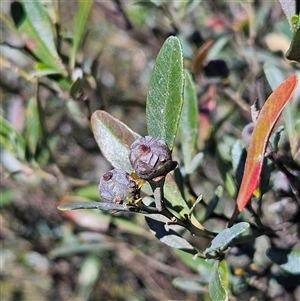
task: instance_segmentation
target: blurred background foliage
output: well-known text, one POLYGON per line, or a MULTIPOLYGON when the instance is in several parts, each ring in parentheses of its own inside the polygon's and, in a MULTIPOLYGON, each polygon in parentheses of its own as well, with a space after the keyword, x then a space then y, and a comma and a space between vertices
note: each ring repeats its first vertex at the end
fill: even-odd
MULTIPOLYGON (((257 98, 260 108, 272 90, 292 73, 300 76, 299 63, 284 59, 293 38, 293 25, 288 20, 296 11, 296 1, 288 1, 287 19, 278 1, 116 1, 54 1, 1 1, 1 83, 1 167, 1 300, 207 300, 207 262, 194 262, 188 254, 168 248, 156 239, 149 231, 143 216, 122 214, 113 216, 101 212, 88 210, 59 212, 56 206, 67 203, 99 199, 97 187, 100 176, 111 167, 101 154, 90 129, 90 116, 97 109, 105 110, 142 135, 146 134, 145 104, 150 75, 159 49, 168 36, 175 35, 181 39, 186 68, 193 72, 199 108, 196 170, 186 183, 194 188, 193 194, 187 188, 185 198, 192 201, 196 196, 203 194, 203 202, 196 213, 199 220, 204 220, 202 207, 212 206, 212 217, 206 227, 215 231, 223 229, 233 210, 236 193, 234 152, 240 153, 242 128, 251 121, 250 106, 257 98)), ((262 236, 252 245, 245 245, 232 249, 228 257, 229 266, 224 267, 225 279, 231 292, 230 300, 300 300, 299 276, 289 274, 270 261, 264 253, 271 243, 268 237, 262 236), (250 266, 249 256, 255 258, 250 266)), ((264 189, 263 216, 262 221, 267 224, 283 223, 298 212, 299 207, 283 175, 270 167, 264 189)), ((284 125, 279 145, 279 153, 290 170, 299 175, 300 155, 300 87, 285 110, 277 126, 284 125)), ((274 246, 299 248, 299 222, 271 240, 274 246)), ((186 160, 178 144, 174 151, 175 159, 182 163, 186 160)), ((204 249, 209 242, 199 239, 196 243, 204 249)))

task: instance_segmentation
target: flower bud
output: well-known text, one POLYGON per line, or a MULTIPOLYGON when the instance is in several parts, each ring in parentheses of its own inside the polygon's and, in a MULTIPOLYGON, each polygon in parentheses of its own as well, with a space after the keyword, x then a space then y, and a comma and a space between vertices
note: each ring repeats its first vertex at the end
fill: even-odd
POLYGON ((137 186, 136 182, 131 179, 130 175, 123 170, 119 169, 114 169, 107 172, 101 177, 99 187, 99 192, 104 202, 112 202, 117 204, 121 204, 126 203, 129 198, 135 200, 139 198, 139 190, 137 186))
POLYGON ((176 167, 177 163, 178 162, 172 161, 172 156, 171 152, 166 144, 163 140, 149 136, 138 138, 131 146, 130 149, 129 159, 134 171, 138 177, 142 179, 149 180, 160 176, 164 176, 176 167))
POLYGON ((246 149, 248 149, 249 145, 251 141, 253 131, 255 126, 253 122, 252 122, 248 124, 243 128, 241 135, 243 143, 246 149))

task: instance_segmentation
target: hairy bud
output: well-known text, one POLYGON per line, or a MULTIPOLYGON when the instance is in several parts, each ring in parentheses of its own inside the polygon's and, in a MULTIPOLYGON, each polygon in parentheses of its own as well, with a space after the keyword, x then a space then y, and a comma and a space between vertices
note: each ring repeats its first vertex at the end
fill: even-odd
POLYGON ((99 192, 104 202, 112 202, 117 204, 121 204, 126 203, 129 199, 134 200, 139 199, 139 190, 135 181, 132 180, 129 174, 124 171, 120 169, 114 169, 107 172, 101 177, 99 187, 99 192))
POLYGON ((163 140, 149 136, 138 138, 131 146, 130 149, 129 159, 134 171, 139 178, 147 180, 150 180, 157 177, 166 175, 177 166, 177 162, 172 161, 172 154, 165 142, 163 140))

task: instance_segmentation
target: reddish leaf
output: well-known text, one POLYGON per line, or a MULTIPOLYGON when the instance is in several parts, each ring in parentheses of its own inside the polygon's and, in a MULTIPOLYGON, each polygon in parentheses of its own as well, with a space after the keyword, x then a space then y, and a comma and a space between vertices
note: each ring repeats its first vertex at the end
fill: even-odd
POLYGON ((258 184, 261 172, 266 146, 272 130, 284 107, 292 96, 298 81, 297 76, 291 76, 283 82, 269 97, 266 101, 258 117, 252 136, 247 155, 243 177, 240 189, 237 198, 237 202, 238 210, 240 211, 245 207, 253 192, 256 188, 258 184))
POLYGON ((208 52, 214 41, 213 39, 208 39, 199 49, 194 57, 192 65, 193 65, 193 72, 195 76, 199 75, 202 72, 204 61, 206 57, 208 52))

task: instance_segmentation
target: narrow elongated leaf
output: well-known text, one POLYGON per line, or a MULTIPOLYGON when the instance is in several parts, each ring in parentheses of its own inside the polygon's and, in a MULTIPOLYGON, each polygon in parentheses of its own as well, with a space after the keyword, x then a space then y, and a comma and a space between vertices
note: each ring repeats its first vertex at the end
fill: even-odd
POLYGON ((189 72, 186 69, 185 74, 184 96, 184 100, 179 123, 179 138, 181 143, 182 151, 184 155, 183 158, 185 169, 188 172, 190 165, 191 161, 195 154, 196 148, 196 144, 198 129, 198 109, 196 93, 193 80, 189 72))
POLYGON ((204 251, 204 254, 214 254, 215 252, 224 251, 234 239, 244 232, 250 227, 249 223, 245 222, 241 222, 237 224, 236 224, 230 228, 227 228, 222 231, 212 240, 211 245, 211 246, 204 251))
POLYGON ((174 253, 179 257, 181 261, 191 269, 199 274, 204 279, 208 282, 209 277, 211 273, 213 266, 213 261, 209 261, 205 259, 200 257, 196 257, 191 254, 175 248, 174 253))
POLYGON ((266 101, 261 111, 256 123, 248 150, 242 182, 237 198, 237 207, 240 212, 246 205, 257 186, 259 181, 264 157, 267 143, 272 130, 284 107, 291 97, 296 87, 298 81, 297 76, 291 76, 283 82, 269 97, 266 101))
POLYGON ((243 144, 241 140, 237 140, 234 144, 231 151, 231 160, 233 169, 235 176, 236 181, 237 183, 237 187, 240 187, 241 182, 243 174, 244 169, 244 165, 246 158, 246 151, 243 144))
POLYGON ((183 72, 183 59, 181 46, 178 38, 171 36, 164 43, 157 57, 150 81, 147 99, 146 113, 148 133, 151 136, 159 138, 165 141, 170 149, 173 148, 175 137, 177 132, 180 115, 183 102, 183 85, 184 81, 183 72))
POLYGON ((75 29, 73 37, 73 43, 71 51, 70 60, 70 67, 71 71, 73 69, 75 64, 76 56, 78 49, 82 36, 85 25, 88 18, 91 7, 93 3, 93 0, 85 1, 87 0, 79 0, 77 14, 75 20, 75 29))
POLYGON ((207 293, 207 290, 206 285, 202 284, 198 281, 191 279, 182 278, 178 277, 179 278, 175 278, 172 282, 175 287, 186 292, 192 292, 203 293, 207 293))
POLYGON ((292 274, 296 275, 300 275, 300 251, 283 249, 275 248, 269 248, 267 252, 268 257, 274 262, 278 264, 284 270, 292 274))
POLYGON ((228 300, 227 292, 226 291, 223 284, 222 284, 219 265, 220 262, 218 260, 216 261, 215 261, 213 269, 210 277, 209 286, 209 294, 212 300, 215 301, 224 301, 228 300))
POLYGON ((25 157, 25 141, 18 131, 16 131, 10 123, 6 119, 1 116, 0 117, 0 146, 15 154, 19 159, 24 159, 25 157))
POLYGON ((18 30, 21 34, 27 47, 43 62, 58 73, 63 72, 63 66, 57 52, 54 40, 54 36, 51 23, 45 9, 40 1, 29 1, 23 0, 23 5, 15 1, 12 5, 12 15, 18 30))
POLYGON ((36 151, 36 148, 38 144, 40 139, 41 129, 39 115, 38 109, 37 100, 36 98, 32 98, 27 102, 26 111, 25 109, 26 123, 26 131, 25 135, 27 144, 27 146, 31 154, 34 155, 36 151))
POLYGON ((112 211, 131 211, 127 208, 129 207, 124 206, 121 204, 110 203, 104 202, 79 202, 75 203, 71 203, 65 204, 58 206, 58 208, 61 211, 75 210, 82 209, 94 209, 111 212, 112 211))

